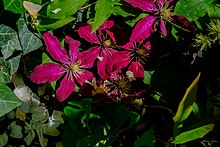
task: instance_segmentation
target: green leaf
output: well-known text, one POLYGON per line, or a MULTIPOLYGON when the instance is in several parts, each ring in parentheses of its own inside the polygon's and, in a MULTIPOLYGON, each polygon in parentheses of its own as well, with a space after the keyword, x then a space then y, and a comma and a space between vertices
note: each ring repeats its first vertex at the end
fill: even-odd
POLYGON ((12 58, 9 60, 8 61, 10 64, 11 69, 10 70, 10 74, 13 75, 18 69, 20 61, 21 55, 21 54, 17 56, 12 58))
POLYGON ((41 24, 37 25, 37 29, 40 31, 54 30, 63 26, 69 23, 74 20, 76 19, 73 17, 67 17, 63 19, 52 19, 39 17, 40 21, 40 23, 41 24))
POLYGON ((26 11, 23 6, 23 1, 25 0, 3 0, 4 6, 5 9, 11 11, 15 13, 21 13, 26 11))
POLYGON ((9 112, 15 108, 22 104, 22 103, 15 95, 11 90, 11 89, 4 84, 0 83, 0 117, 9 112))
POLYGON ((172 28, 171 32, 172 36, 177 40, 175 41, 178 41, 180 37, 178 36, 177 35, 178 31, 176 30, 174 26, 172 26, 172 28))
POLYGON ((47 16, 52 19, 63 19, 70 16, 71 15, 76 13, 87 1, 88 0, 54 0, 48 5, 47 10, 47 16))
POLYGON ((132 20, 129 20, 125 22, 132 27, 141 19, 149 15, 150 14, 145 13, 141 13, 139 16, 132 20))
POLYGON ((132 16, 136 16, 133 14, 129 13, 125 11, 119 6, 114 6, 113 12, 111 12, 115 15, 120 15, 124 17, 132 16))
POLYGON ((92 32, 95 32, 105 21, 106 20, 108 19, 112 12, 114 8, 114 4, 113 0, 98 0, 98 1, 95 6, 95 16, 93 25, 92 32))
POLYGON ((71 106, 66 106, 64 109, 64 113, 67 117, 71 118, 75 118, 81 115, 83 110, 70 107, 71 106))
POLYGON ((182 144, 196 139, 201 138, 205 135, 212 130, 213 130, 214 124, 207 124, 209 125, 202 126, 192 130, 184 132, 175 137, 175 144, 182 144))
POLYGON ((182 15, 186 17, 189 21, 194 21, 201 17, 203 17, 208 11, 209 7, 211 7, 211 4, 216 0, 179 0, 176 5, 174 12, 177 15, 182 15))
POLYGON ((42 43, 40 39, 39 40, 39 35, 37 34, 35 34, 30 31, 29 30, 27 26, 23 16, 21 16, 19 20, 18 20, 16 24, 17 24, 18 29, 19 33, 19 37, 23 52, 23 55, 25 55, 37 49, 42 46, 42 43))
POLYGON ((12 55, 14 51, 18 50, 22 50, 21 46, 19 42, 18 36, 16 31, 9 27, 3 24, 0 24, 0 45, 1 51, 3 55, 4 59, 6 59, 12 55))
POLYGON ((143 82, 146 84, 150 85, 151 79, 151 77, 154 72, 155 71, 144 71, 144 77, 143 82))
POLYGON ((0 135, 0 147, 2 147, 6 145, 8 141, 8 137, 6 133, 6 131, 4 134, 0 135))
POLYGON ((23 138, 22 129, 23 128, 19 125, 15 124, 12 126, 12 130, 10 134, 11 137, 20 139, 23 138))
POLYGON ((135 143, 135 147, 146 147, 144 146, 149 147, 154 147, 154 132, 152 127, 151 129, 150 129, 141 136, 135 143))
POLYGON ((31 125, 32 124, 29 124, 25 122, 26 126, 25 127, 25 132, 27 132, 28 133, 26 137, 25 136, 24 140, 27 144, 29 146, 32 142, 35 137, 35 133, 31 125))
POLYGON ((200 77, 200 72, 198 75, 187 89, 183 98, 179 104, 176 114, 173 118, 174 122, 177 124, 178 124, 185 120, 190 114, 191 113, 193 104, 196 99, 197 85, 198 82, 200 77))
POLYGON ((212 6, 208 8, 208 14, 211 19, 220 19, 220 5, 216 4, 217 5, 212 5, 212 6))
POLYGON ((9 62, 5 61, 1 56, 0 59, 0 83, 9 83, 11 81, 10 72, 10 66, 9 62))

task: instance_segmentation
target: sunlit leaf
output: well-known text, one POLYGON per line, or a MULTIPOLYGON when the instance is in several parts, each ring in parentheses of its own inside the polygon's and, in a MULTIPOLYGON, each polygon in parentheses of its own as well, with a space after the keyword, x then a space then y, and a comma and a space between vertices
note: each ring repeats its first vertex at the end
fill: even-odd
POLYGON ((70 16, 71 15, 76 13, 87 1, 88 0, 79 0, 81 1, 77 0, 54 0, 48 5, 47 10, 47 16, 52 19, 65 19, 65 18, 70 16))
POLYGON ((195 129, 184 132, 175 137, 175 144, 182 144, 196 139, 201 138, 209 132, 213 130, 214 124, 207 124, 209 125, 202 126, 195 129))
POLYGON ((119 6, 114 6, 113 12, 111 12, 115 15, 120 15, 124 17, 132 16, 136 16, 133 14, 129 13, 125 11, 119 6))
POLYGON ((95 12, 96 10, 95 15, 94 22, 92 26, 93 26, 92 31, 93 32, 95 32, 99 27, 100 26, 106 21, 104 20, 107 20, 113 11, 114 7, 114 3, 113 0, 98 0, 95 6, 95 12))
POLYGON ((15 108, 22 104, 21 102, 15 95, 11 90, 11 89, 4 84, 0 83, 0 117, 9 112, 15 108))
POLYGON ((187 89, 183 98, 179 104, 178 109, 175 116, 174 115, 173 119, 176 124, 180 123, 186 119, 190 114, 192 110, 192 107, 193 103, 196 99, 197 85, 198 82, 200 77, 200 72, 198 75, 187 89))
POLYGON ((126 23, 132 27, 141 19, 149 15, 150 14, 145 13, 141 13, 139 16, 134 19, 126 21, 126 23))
POLYGON ((9 10, 15 13, 21 13, 26 11, 23 6, 22 4, 24 0, 3 0, 4 6, 5 9, 8 10, 9 10))
POLYGON ((37 19, 38 13, 41 9, 43 7, 39 5, 28 1, 24 1, 23 4, 24 7, 28 12, 34 19, 37 19))
POLYGON ((208 8, 208 14, 210 18, 215 19, 220 19, 220 5, 219 5, 215 4, 217 5, 212 5, 212 6, 208 8))
POLYGON ((194 21, 201 17, 203 17, 208 11, 209 7, 211 7, 211 4, 216 0, 179 0, 177 3, 174 11, 176 15, 180 15, 184 16, 190 21, 194 21))
POLYGON ((21 51, 22 49, 19 41, 18 36, 16 31, 10 27, 7 26, 3 24, 0 24, 0 48, 3 55, 4 59, 6 59, 12 55, 14 51, 19 50, 21 51))
POLYGON ((39 25, 37 25, 38 30, 40 31, 53 30, 61 27, 69 23, 74 20, 76 19, 73 17, 69 17, 71 16, 67 17, 63 19, 56 19, 42 18, 41 16, 40 20, 41 20, 39 25))

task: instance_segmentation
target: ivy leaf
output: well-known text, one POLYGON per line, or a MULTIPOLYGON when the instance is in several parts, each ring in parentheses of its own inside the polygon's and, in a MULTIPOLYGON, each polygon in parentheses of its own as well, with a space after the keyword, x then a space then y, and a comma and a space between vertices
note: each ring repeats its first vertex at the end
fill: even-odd
POLYGON ((214 124, 207 124, 209 125, 202 126, 192 130, 184 132, 175 137, 175 144, 182 144, 196 139, 201 138, 206 134, 212 130, 213 130, 214 124))
POLYGON ((9 60, 8 61, 10 64, 11 69, 10 70, 10 74, 13 75, 18 69, 20 61, 21 55, 21 54, 17 56, 12 58, 9 60))
POLYGON ((27 144, 29 146, 35 137, 35 133, 31 125, 32 124, 29 124, 25 122, 26 126, 25 127, 25 132, 28 133, 26 137, 25 136, 24 140, 27 144))
POLYGON ((3 0, 4 6, 5 9, 11 11, 15 13, 21 13, 26 11, 23 6, 23 1, 25 0, 3 0))
POLYGON ((8 137, 6 133, 6 131, 4 134, 0 135, 0 146, 2 147, 6 145, 8 141, 8 137))
POLYGON ((26 54, 31 52, 37 49, 42 46, 42 42, 41 41, 37 36, 37 34, 35 34, 30 31, 29 30, 26 24, 23 16, 22 15, 18 21, 17 20, 17 25, 19 32, 19 37, 21 44, 23 52, 23 55, 27 55, 26 54))
POLYGON ((211 7, 211 4, 216 0, 179 0, 176 5, 174 12, 177 15, 182 15, 186 17, 189 21, 194 21, 201 17, 203 17, 208 11, 209 7, 211 7))
POLYGON ((9 27, 3 24, 0 24, 0 45, 1 51, 3 55, 4 59, 6 59, 12 55, 14 51, 18 50, 22 50, 22 49, 19 42, 18 36, 16 31, 9 27))
POLYGON ((180 123, 186 119, 189 115, 191 113, 193 104, 196 99, 197 85, 198 82, 200 77, 200 72, 198 75, 187 89, 183 98, 179 104, 176 114, 173 118, 174 122, 178 124, 179 123, 180 123))
POLYGON ((10 76, 10 64, 1 57, 0 58, 0 83, 9 83, 11 79, 10 76))
POLYGON ((52 19, 63 19, 71 15, 76 13, 87 1, 88 0, 54 0, 48 5, 47 10, 47 16, 52 19))
POLYGON ((95 16, 93 25, 92 32, 95 32, 99 27, 100 26, 106 21, 104 20, 107 20, 113 11, 114 9, 114 4, 113 0, 98 0, 95 6, 95 16))
POLYGON ((21 102, 15 95, 11 90, 11 89, 4 84, 0 83, 0 117, 9 112, 15 108, 22 104, 21 102))

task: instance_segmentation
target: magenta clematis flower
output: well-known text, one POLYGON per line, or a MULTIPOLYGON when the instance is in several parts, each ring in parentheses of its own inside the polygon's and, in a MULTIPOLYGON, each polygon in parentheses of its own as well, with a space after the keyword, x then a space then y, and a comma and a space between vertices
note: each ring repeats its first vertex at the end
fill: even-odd
POLYGON ((110 75, 113 69, 113 59, 116 52, 117 54, 117 51, 113 49, 116 42, 113 32, 110 31, 110 27, 111 29, 114 25, 114 21, 108 20, 106 21, 105 21, 103 25, 99 27, 99 28, 96 33, 92 33, 92 26, 90 25, 84 26, 79 28, 78 31, 80 37, 85 39, 87 41, 95 44, 95 46, 92 46, 88 51, 92 52, 91 53, 90 56, 97 57, 99 59, 97 63, 98 73, 103 80, 106 80, 110 75))
POLYGON ((61 45, 57 38, 49 33, 48 32, 43 34, 46 46, 46 50, 57 63, 45 63, 41 65, 36 66, 33 71, 30 75, 30 79, 34 82, 39 84, 48 82, 50 83, 56 80, 62 76, 63 76, 63 78, 58 89, 57 88, 56 95, 57 99, 61 102, 68 98, 69 95, 73 92, 75 92, 75 81, 82 86, 84 84, 85 80, 92 80, 94 77, 92 73, 85 69, 87 68, 91 68, 93 66, 94 60, 97 58, 93 56, 91 57, 89 51, 85 51, 81 52, 78 51, 78 47, 80 46, 80 42, 71 38, 67 36, 65 37, 65 41, 69 46, 69 55, 67 52, 61 45))
POLYGON ((150 15, 143 18, 137 23, 132 33, 130 40, 132 42, 138 42, 144 40, 144 39, 149 37, 154 31, 157 26, 159 25, 159 27, 164 36, 167 36, 167 30, 165 26, 165 22, 164 20, 168 21, 172 20, 171 16, 173 16, 172 9, 172 7, 169 7, 170 2, 174 0, 156 0, 156 2, 153 1, 155 0, 124 0, 133 6, 141 9, 145 12, 149 13, 150 15))
POLYGON ((144 68, 142 64, 144 64, 146 60, 147 56, 148 56, 151 49, 151 45, 149 41, 144 44, 136 42, 130 42, 123 46, 120 47, 125 50, 123 51, 118 52, 116 59, 115 57, 114 66, 116 71, 118 71, 122 68, 129 66, 127 70, 132 72, 134 77, 139 77, 143 78, 144 76, 144 68))

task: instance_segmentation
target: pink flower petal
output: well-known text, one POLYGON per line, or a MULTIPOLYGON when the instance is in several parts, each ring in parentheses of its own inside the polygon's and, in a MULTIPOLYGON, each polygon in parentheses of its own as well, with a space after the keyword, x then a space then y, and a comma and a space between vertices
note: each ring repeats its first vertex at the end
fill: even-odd
POLYGON ((46 64, 36 66, 33 71, 30 75, 30 79, 34 82, 38 84, 49 82, 50 83, 56 80, 61 77, 64 73, 65 72, 63 67, 57 64, 53 63, 44 63, 46 64))
POLYGON ((99 33, 103 30, 112 28, 114 25, 114 21, 112 20, 106 20, 99 28, 99 30, 98 28, 99 33))
POLYGON ((114 61, 113 69, 115 73, 115 71, 117 72, 121 70, 121 69, 125 67, 130 63, 130 59, 129 52, 127 51, 121 51, 117 52, 115 55, 114 53, 113 60, 114 58, 113 63, 114 61))
POLYGON ((74 78, 72 77, 67 77, 67 75, 66 75, 61 82, 59 87, 56 92, 56 96, 58 100, 59 101, 61 102, 65 100, 69 97, 72 92, 75 92, 75 85, 74 78))
POLYGON ((98 73, 103 80, 107 80, 105 79, 109 78, 111 71, 112 73, 113 65, 112 57, 111 55, 107 55, 103 52, 102 51, 100 57, 103 58, 100 62, 99 60, 97 64, 98 68, 98 73))
POLYGON ((146 38, 148 38, 151 34, 152 33, 154 32, 153 25, 154 24, 157 17, 155 16, 147 16, 145 17, 138 22, 132 32, 130 40, 132 42, 138 42, 142 41, 146 38))
POLYGON ((133 7, 137 7, 143 10, 144 11, 152 13, 159 11, 158 10, 154 2, 152 1, 154 0, 124 0, 127 2, 133 6, 133 7))
POLYGON ((47 48, 46 49, 52 57, 53 59, 62 63, 66 63, 67 62, 69 58, 67 53, 65 49, 62 46, 57 38, 48 32, 47 32, 43 34, 45 42, 47 48))
POLYGON ((120 46, 120 47, 126 50, 133 50, 134 48, 134 47, 131 42, 130 42, 122 46, 120 46))
POLYGON ((165 24, 165 23, 162 19, 160 22, 160 29, 164 36, 167 36, 167 30, 165 24))
POLYGON ((105 30, 108 35, 109 35, 112 40, 115 45, 116 43, 116 39, 115 41, 114 33, 108 30, 105 30))
POLYGON ((86 70, 82 70, 82 73, 76 73, 76 76, 75 77, 77 81, 81 86, 85 84, 85 80, 91 81, 94 77, 92 72, 90 72, 86 70))
POLYGON ((150 41, 148 41, 142 46, 147 50, 151 50, 151 45, 150 41))
POLYGON ((90 68, 92 67, 95 60, 97 58, 100 51, 99 47, 97 46, 93 46, 95 47, 92 47, 86 51, 81 52, 78 57, 78 58, 80 61, 80 66, 84 67, 85 68, 90 68))
POLYGON ((157 4, 158 4, 160 10, 162 8, 164 4, 167 0, 157 0, 157 4))
POLYGON ((75 40, 68 36, 65 37, 65 42, 68 43, 70 51, 69 53, 71 61, 74 62, 76 62, 77 57, 79 53, 78 49, 81 43, 79 41, 75 40))
POLYGON ((128 69, 128 71, 132 71, 134 76, 135 77, 139 77, 144 78, 144 68, 142 64, 138 62, 132 62, 128 69))
POLYGON ((99 43, 100 42, 96 34, 94 33, 92 33, 92 26, 88 25, 89 26, 84 26, 79 28, 78 31, 78 33, 80 37, 85 39, 86 41, 94 43, 99 43))

